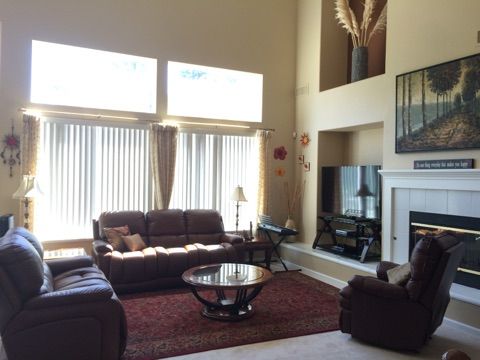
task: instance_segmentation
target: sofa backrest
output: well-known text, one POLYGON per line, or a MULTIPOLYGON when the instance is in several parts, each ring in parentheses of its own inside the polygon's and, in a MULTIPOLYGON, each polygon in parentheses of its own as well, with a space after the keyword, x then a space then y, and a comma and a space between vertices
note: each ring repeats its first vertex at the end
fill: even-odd
POLYGON ((181 209, 167 209, 165 210, 152 210, 146 213, 146 218, 147 228, 149 240, 152 247, 161 246, 167 248, 184 246, 189 243, 187 241, 184 213, 181 209))
POLYGON ((137 234, 141 235, 144 241, 148 244, 148 239, 144 213, 140 211, 114 211, 110 212, 104 212, 99 216, 98 221, 98 230, 101 240, 106 238, 103 228, 107 228, 122 227, 120 226, 128 225, 131 234, 137 234))
POLYGON ((186 224, 187 234, 189 243, 193 244, 196 243, 201 243, 205 245, 219 244, 221 236, 225 233, 222 218, 219 212, 215 210, 201 210, 185 210, 184 213, 186 224))
POLYGON ((44 281, 44 270, 42 258, 30 241, 40 244, 36 238, 31 234, 27 232, 28 239, 20 235, 23 231, 19 228, 15 228, 8 231, 0 240, 0 330, 2 330, 11 317, 18 312, 25 301, 35 295, 39 294, 44 281))

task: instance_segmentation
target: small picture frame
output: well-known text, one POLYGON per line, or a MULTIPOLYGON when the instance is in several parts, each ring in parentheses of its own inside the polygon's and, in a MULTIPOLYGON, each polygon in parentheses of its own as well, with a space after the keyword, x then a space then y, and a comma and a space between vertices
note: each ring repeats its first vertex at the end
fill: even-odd
POLYGON ((310 162, 306 162, 304 163, 303 164, 303 168, 305 172, 309 172, 310 170, 310 162))
POLYGON ((304 164, 304 155, 298 155, 297 158, 297 163, 300 164, 304 164))

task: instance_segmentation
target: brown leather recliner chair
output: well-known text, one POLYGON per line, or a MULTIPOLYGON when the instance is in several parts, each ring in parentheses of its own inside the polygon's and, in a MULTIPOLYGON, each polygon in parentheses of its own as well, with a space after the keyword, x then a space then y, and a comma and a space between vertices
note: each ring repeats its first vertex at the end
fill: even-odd
POLYGON ((119 359, 125 348, 127 331, 124 311, 110 284, 88 256, 43 261, 43 249, 40 242, 24 228, 13 228, 0 239, 0 332, 4 348, 9 360, 66 360, 102 360, 119 359))
POLYGON ((450 234, 446 234, 435 237, 423 238, 416 245, 412 253, 410 261, 411 275, 404 286, 388 283, 387 270, 398 265, 391 262, 381 262, 377 268, 377 278, 366 276, 355 275, 340 292, 340 327, 342 332, 350 333, 353 337, 372 344, 399 350, 419 350, 431 336, 442 322, 450 298, 449 291, 464 251, 464 244, 450 234))

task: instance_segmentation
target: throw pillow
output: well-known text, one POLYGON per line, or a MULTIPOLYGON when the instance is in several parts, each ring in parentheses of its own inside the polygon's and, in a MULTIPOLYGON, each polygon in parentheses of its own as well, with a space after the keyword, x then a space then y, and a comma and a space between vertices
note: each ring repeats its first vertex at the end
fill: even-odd
POLYGON ((120 227, 108 228, 108 227, 103 229, 104 232, 108 242, 112 245, 113 249, 117 251, 123 251, 125 248, 123 243, 122 236, 125 236, 130 235, 130 231, 128 225, 125 225, 120 227))
POLYGON ((410 277, 411 270, 409 261, 407 263, 395 267, 391 269, 387 270, 387 275, 389 283, 395 284, 398 285, 403 285, 407 282, 410 277))
POLYGON ((130 251, 139 251, 145 249, 147 246, 140 235, 138 234, 133 234, 135 235, 122 236, 123 241, 124 243, 130 251))

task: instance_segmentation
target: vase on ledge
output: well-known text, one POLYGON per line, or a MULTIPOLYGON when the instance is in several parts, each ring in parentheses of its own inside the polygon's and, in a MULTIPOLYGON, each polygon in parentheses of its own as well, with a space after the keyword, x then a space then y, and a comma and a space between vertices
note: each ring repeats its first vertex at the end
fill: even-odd
MULTIPOLYGON (((296 225, 294 220, 289 216, 286 221, 285 226, 285 228, 296 230, 296 225)), ((288 243, 292 243, 295 242, 295 236, 287 236, 285 241, 288 243)))
POLYGON ((351 82, 355 82, 364 79, 368 77, 368 47, 363 46, 361 47, 357 47, 353 48, 352 52, 351 73, 351 82))
POLYGON ((293 229, 296 230, 296 225, 294 220, 290 217, 288 217, 285 224, 285 228, 293 229))

